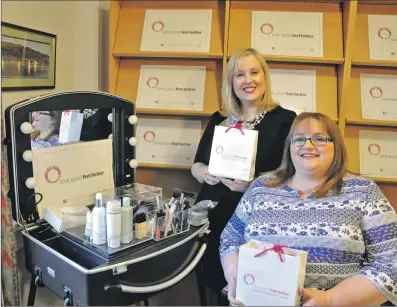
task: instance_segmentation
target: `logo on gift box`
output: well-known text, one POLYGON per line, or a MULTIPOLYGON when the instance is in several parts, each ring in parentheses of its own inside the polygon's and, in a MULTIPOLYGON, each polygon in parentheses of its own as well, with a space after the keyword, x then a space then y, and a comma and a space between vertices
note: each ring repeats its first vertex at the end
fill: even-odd
POLYGON ((143 137, 146 142, 153 142, 155 138, 155 133, 152 131, 147 131, 145 132, 143 137))
POLYGON ((389 39, 391 37, 392 33, 390 29, 389 28, 385 28, 383 27, 379 29, 377 35, 378 33, 378 36, 382 39, 389 39))
POLYGON ((252 274, 248 273, 244 275, 244 281, 247 285, 251 285, 254 284, 255 280, 254 276, 252 274))
POLYGON ((156 32, 161 32, 164 28, 164 23, 161 21, 156 21, 152 23, 152 30, 156 32))
POLYGON ((47 168, 44 174, 45 178, 48 183, 55 183, 60 179, 61 175, 61 170, 56 166, 51 166, 47 168))
POLYGON ((383 95, 383 91, 379 86, 376 86, 372 87, 369 91, 370 95, 374 98, 379 98, 383 95))
POLYGON ((373 143, 369 145, 368 148, 369 153, 373 155, 377 155, 380 154, 381 150, 380 146, 377 144, 375 143, 373 143))
POLYGON ((149 88, 153 88, 157 87, 159 83, 159 79, 156 77, 150 77, 146 82, 146 83, 149 88))
POLYGON ((221 146, 217 146, 216 149, 216 153, 220 154, 223 153, 223 147, 221 146))
POLYGON ((274 28, 275 27, 271 24, 269 23, 265 23, 261 25, 260 30, 263 34, 271 34, 273 32, 274 28))

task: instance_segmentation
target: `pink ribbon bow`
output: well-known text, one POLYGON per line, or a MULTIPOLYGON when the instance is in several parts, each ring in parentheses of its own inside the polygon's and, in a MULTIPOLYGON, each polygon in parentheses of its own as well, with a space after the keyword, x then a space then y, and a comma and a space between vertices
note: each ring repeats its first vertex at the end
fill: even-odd
POLYGON ((275 244, 273 247, 269 248, 266 249, 255 255, 254 257, 258 257, 262 255, 268 251, 275 251, 279 256, 282 263, 284 261, 282 256, 284 253, 283 248, 287 246, 284 246, 279 244, 275 244))
POLYGON ((225 132, 226 133, 233 128, 237 129, 244 135, 243 129, 243 125, 240 123, 236 123, 235 125, 231 126, 228 127, 225 132))

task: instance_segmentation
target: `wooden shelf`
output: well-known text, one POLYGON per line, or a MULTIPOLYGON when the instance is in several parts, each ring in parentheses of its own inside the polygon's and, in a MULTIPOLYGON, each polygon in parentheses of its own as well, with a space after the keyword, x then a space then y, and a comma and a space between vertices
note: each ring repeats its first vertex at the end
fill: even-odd
POLYGON ((142 168, 152 168, 169 169, 173 169, 186 170, 190 170, 191 168, 191 166, 177 165, 156 164, 144 163, 139 163, 137 169, 142 168))
POLYGON ((366 177, 376 182, 383 183, 396 183, 397 185, 397 179, 391 178, 384 178, 370 177, 366 177))
POLYGON ((303 64, 291 64, 273 63, 269 63, 269 67, 272 69, 302 70, 316 70, 316 101, 317 103, 316 108, 317 112, 323 113, 334 119, 338 119, 337 110, 337 75, 336 68, 332 66, 323 66, 303 64))
POLYGON ((393 127, 397 127, 397 121, 387 121, 377 120, 359 119, 346 119, 346 123, 348 124, 355 125, 374 126, 382 126, 386 127, 389 126, 393 127))
POLYGON ((339 3, 301 3, 297 4, 292 2, 268 1, 252 1, 245 0, 241 1, 232 1, 231 5, 229 35, 228 50, 228 57, 239 49, 251 46, 251 35, 252 11, 302 12, 323 12, 323 27, 324 49, 324 58, 308 58, 306 62, 304 57, 299 57, 265 56, 270 60, 294 62, 305 62, 335 64, 343 63, 342 15, 339 3))
MULTIPOLYGON (((374 66, 388 66, 397 67, 397 61, 385 61, 371 60, 369 53, 369 45, 368 22, 368 15, 397 15, 397 5, 396 1, 393 1, 394 5, 393 6, 389 0, 388 4, 390 5, 374 5, 369 4, 365 1, 359 1, 358 6, 356 20, 356 39, 354 40, 353 55, 352 61, 353 65, 374 66)), ((382 4, 381 1, 374 1, 372 3, 382 4)), ((385 4, 388 2, 386 1, 382 1, 385 4)))
POLYGON ((156 114, 200 115, 207 116, 212 114, 218 110, 221 99, 222 66, 222 62, 207 60, 160 59, 121 59, 120 62, 116 90, 116 94, 134 102, 136 101, 138 88, 141 65, 167 65, 190 66, 206 66, 206 74, 204 94, 204 104, 202 112, 186 110, 182 110, 140 109, 138 104, 137 107, 137 113, 156 114))
POLYGON ((372 60, 357 60, 353 59, 352 61, 352 65, 359 66, 379 67, 397 67, 397 61, 390 61, 372 60))
POLYGON ((125 53, 121 53, 113 52, 113 55, 117 57, 125 57, 123 58, 133 57, 138 58, 136 57, 145 58, 175 58, 198 59, 222 59, 224 54, 220 53, 207 53, 185 52, 183 53, 179 52, 145 52, 125 53))
MULTIPOLYGON (((263 56, 267 62, 282 62, 301 63, 305 63, 326 64, 341 64, 345 61, 344 60, 343 58, 319 58, 313 57, 291 56, 281 56, 267 55, 263 54, 263 56)), ((228 60, 233 54, 232 53, 228 53, 227 58, 228 56, 228 60)))
POLYGON ((113 56, 124 57, 168 57, 191 58, 222 58, 223 54, 223 48, 225 5, 224 1, 121 1, 121 7, 119 17, 118 25, 113 52, 113 56), (213 9, 211 35, 210 52, 201 54, 195 53, 154 52, 140 52, 145 13, 149 9, 171 9, 175 10, 196 9, 213 9))
MULTIPOLYGON (((359 126, 346 126, 344 138, 345 144, 348 152, 349 166, 349 170, 356 173, 360 173, 360 165, 359 142, 359 131, 365 130, 378 131, 392 131, 397 132, 397 127, 373 127, 363 126, 357 127, 359 126)), ((393 183, 397 182, 397 179, 389 178, 371 178, 376 181, 389 183, 393 183)))
POLYGON ((363 68, 353 67, 351 71, 351 77, 348 90, 347 97, 348 95, 347 102, 346 112, 345 114, 346 118, 350 124, 359 124, 368 125, 385 126, 389 125, 391 126, 395 126, 395 121, 385 121, 373 119, 362 119, 361 95, 361 91, 360 74, 378 74, 393 75, 397 75, 397 69, 393 68, 381 68, 367 67, 363 68))
POLYGON ((150 115, 176 115, 194 117, 207 117, 211 116, 214 112, 210 111, 211 112, 205 112, 182 110, 175 110, 157 109, 153 109, 137 108, 136 111, 137 115, 143 114, 150 115))

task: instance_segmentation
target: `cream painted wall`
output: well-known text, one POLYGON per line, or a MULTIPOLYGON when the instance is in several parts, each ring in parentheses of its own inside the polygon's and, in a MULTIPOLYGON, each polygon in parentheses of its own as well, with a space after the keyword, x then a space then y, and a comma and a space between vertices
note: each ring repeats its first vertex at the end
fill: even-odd
POLYGON ((52 92, 56 92, 74 90, 99 90, 100 79, 98 66, 100 65, 98 56, 99 52, 102 48, 99 44, 99 1, 2 1, 2 21, 58 35, 57 36, 56 61, 56 88, 52 90, 28 91, 6 92, 2 92, 2 110, 9 105, 30 97, 52 92))

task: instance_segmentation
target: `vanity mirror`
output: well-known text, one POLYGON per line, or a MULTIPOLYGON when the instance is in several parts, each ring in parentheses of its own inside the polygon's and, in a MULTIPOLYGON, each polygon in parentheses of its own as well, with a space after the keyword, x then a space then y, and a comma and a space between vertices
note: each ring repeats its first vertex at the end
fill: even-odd
POLYGON ((35 205, 34 192, 35 179, 33 174, 32 155, 31 150, 43 148, 62 146, 68 146, 68 143, 60 144, 59 137, 62 114, 66 110, 74 110, 81 114, 83 119, 79 142, 87 142, 112 138, 113 156, 113 177, 115 186, 121 186, 135 181, 135 126, 137 122, 134 104, 122 98, 108 94, 95 92, 68 92, 39 96, 23 101, 8 107, 5 112, 6 128, 6 138, 4 142, 7 148, 10 177, 10 190, 8 194, 12 203, 13 217, 20 225, 32 223, 40 217, 31 207, 35 205))

